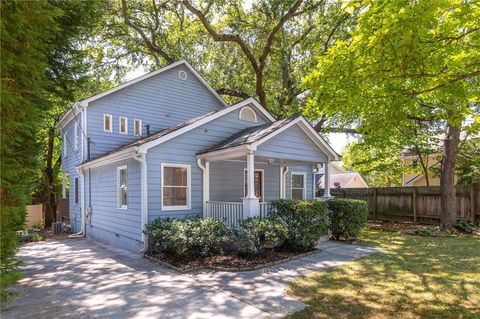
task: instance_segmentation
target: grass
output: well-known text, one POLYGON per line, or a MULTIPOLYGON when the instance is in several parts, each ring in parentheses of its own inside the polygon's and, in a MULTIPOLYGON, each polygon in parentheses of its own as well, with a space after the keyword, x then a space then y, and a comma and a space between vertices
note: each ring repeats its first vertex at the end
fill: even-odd
POLYGON ((362 244, 379 247, 384 251, 323 272, 318 272, 295 280, 288 286, 288 293, 309 305, 306 309, 290 316, 289 318, 446 318, 480 318, 480 237, 465 236, 461 237, 423 237, 379 230, 368 229, 363 231, 360 239, 362 244))

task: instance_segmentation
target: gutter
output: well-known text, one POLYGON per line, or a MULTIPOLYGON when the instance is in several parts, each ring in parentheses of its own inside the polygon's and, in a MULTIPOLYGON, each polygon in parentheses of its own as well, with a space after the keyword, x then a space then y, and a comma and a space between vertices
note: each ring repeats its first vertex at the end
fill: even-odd
POLYGON ((145 227, 148 222, 148 172, 146 158, 146 153, 138 153, 137 156, 133 157, 136 161, 140 162, 141 166, 141 234, 143 243, 143 247, 141 252, 145 252, 148 247, 148 239, 145 233, 145 227))

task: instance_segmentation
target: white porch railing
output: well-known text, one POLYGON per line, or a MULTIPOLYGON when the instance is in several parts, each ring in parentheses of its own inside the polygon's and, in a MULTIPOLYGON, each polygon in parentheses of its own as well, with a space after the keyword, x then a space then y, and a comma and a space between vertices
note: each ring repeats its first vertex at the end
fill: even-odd
POLYGON ((259 215, 260 219, 262 219, 266 218, 269 212, 269 210, 271 206, 268 202, 260 202, 260 208, 259 215))
POLYGON ((207 217, 217 220, 224 220, 229 227, 234 227, 238 226, 240 222, 243 218, 243 202, 234 202, 212 201, 207 201, 207 217))

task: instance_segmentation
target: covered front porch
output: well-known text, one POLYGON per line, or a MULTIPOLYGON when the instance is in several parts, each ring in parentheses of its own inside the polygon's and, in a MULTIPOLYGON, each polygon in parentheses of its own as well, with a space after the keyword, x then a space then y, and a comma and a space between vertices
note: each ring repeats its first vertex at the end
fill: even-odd
POLYGON ((327 187, 322 198, 330 197, 329 181, 330 173, 328 163, 332 160, 338 159, 338 155, 326 144, 303 118, 298 119, 281 121, 260 128, 245 130, 210 149, 197 154, 197 162, 203 173, 203 216, 218 219, 223 219, 231 226, 235 226, 243 219, 258 216, 262 218, 266 216, 269 210, 269 204, 271 200, 282 198, 299 199, 316 199, 315 188, 316 175, 323 166, 327 187))

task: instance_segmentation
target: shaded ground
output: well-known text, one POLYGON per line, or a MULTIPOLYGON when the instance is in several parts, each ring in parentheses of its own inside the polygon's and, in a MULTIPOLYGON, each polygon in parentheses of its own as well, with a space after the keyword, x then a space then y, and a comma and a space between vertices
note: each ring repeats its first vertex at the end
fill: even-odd
POLYGON ((423 237, 404 234, 398 230, 389 232, 376 229, 367 229, 361 236, 362 243, 371 246, 381 247, 384 251, 323 272, 317 272, 296 280, 289 284, 289 294, 298 298, 309 305, 306 309, 291 316, 291 318, 480 318, 480 237, 471 236, 453 237, 423 237))
POLYGON ((330 242, 325 243, 320 247, 324 251, 285 264, 266 269, 241 273, 207 272, 191 275, 180 275, 145 260, 139 256, 101 244, 90 239, 70 239, 59 241, 48 241, 25 244, 17 254, 24 262, 24 278, 19 282, 17 290, 21 296, 10 309, 1 313, 1 318, 83 318, 87 317, 136 318, 277 318, 302 309, 305 305, 284 294, 285 285, 294 277, 338 265, 372 253, 374 250, 366 247, 330 242))

